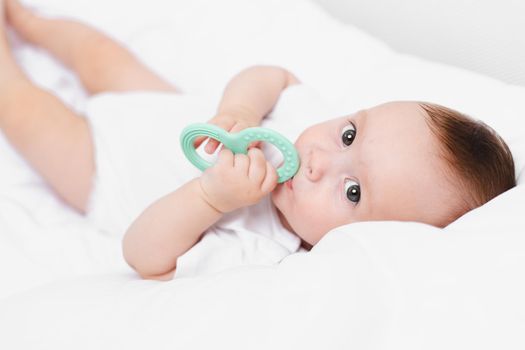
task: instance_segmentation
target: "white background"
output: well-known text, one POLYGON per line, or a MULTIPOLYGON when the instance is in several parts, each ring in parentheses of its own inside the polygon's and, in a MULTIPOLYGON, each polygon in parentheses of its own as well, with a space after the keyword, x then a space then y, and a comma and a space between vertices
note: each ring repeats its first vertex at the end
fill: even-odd
POLYGON ((422 57, 476 71, 500 79, 509 83, 525 86, 525 1, 515 0, 496 1, 492 0, 359 0, 315 0, 333 15, 347 23, 351 23, 381 39, 399 52, 414 54, 422 57))

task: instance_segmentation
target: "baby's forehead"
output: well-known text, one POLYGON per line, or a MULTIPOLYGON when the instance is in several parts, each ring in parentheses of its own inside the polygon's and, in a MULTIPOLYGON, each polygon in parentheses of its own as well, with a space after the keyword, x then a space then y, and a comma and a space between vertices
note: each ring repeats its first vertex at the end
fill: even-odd
POLYGON ((356 165, 361 164, 362 168, 357 167, 357 171, 363 173, 368 179, 370 190, 382 197, 378 202, 384 203, 385 207, 390 207, 400 200, 406 200, 416 204, 437 186, 445 185, 444 171, 446 167, 440 156, 440 151, 436 140, 426 122, 426 118, 416 103, 401 102, 385 104, 357 113, 355 117, 358 130, 355 145, 357 157, 356 165))
POLYGON ((413 121, 425 121, 426 113, 417 101, 392 101, 381 104, 372 107, 364 110, 369 118, 386 118, 395 120, 399 122, 406 121, 408 122, 413 121))
POLYGON ((439 170, 443 164, 440 155, 440 150, 431 132, 425 124, 421 125, 414 123, 395 122, 387 124, 379 120, 372 121, 368 120, 365 130, 361 134, 361 142, 357 144, 360 160, 367 165, 367 172, 374 174, 382 174, 388 181, 392 181, 395 176, 404 179, 439 170))
POLYGON ((387 146, 386 152, 390 147, 392 152, 397 149, 399 151, 405 150, 410 153, 412 147, 422 147, 422 151, 429 148, 428 146, 435 146, 435 141, 432 133, 427 123, 425 112, 414 102, 402 102, 391 102, 376 106, 359 112, 354 115, 359 128, 358 132, 358 136, 365 145, 387 146))

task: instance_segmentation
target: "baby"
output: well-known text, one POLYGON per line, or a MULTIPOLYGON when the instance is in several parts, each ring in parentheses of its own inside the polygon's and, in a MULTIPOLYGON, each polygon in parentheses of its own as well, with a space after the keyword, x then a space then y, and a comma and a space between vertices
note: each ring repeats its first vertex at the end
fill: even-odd
MULTIPOLYGON (((253 146, 245 156, 221 148, 216 163, 198 176, 152 203, 129 226, 123 240, 124 258, 143 278, 165 280, 174 276, 179 258, 197 244, 205 232, 226 215, 257 204, 269 195, 281 225, 292 234, 298 236, 306 249, 311 248, 332 228, 359 221, 386 220, 414 221, 442 227, 516 185, 513 158, 505 142, 489 127, 458 112, 436 104, 408 101, 386 103, 314 125, 303 131, 295 142, 301 164, 296 176, 282 184, 277 184, 277 173, 260 149, 253 146)), ((76 114, 52 95, 31 84, 16 64, 10 52, 5 33, 4 17, 22 38, 47 50, 77 73, 87 92, 148 90, 181 93, 177 89, 148 69, 121 46, 90 27, 73 21, 53 20, 37 17, 14 0, 6 0, 0 7, 0 127, 9 141, 43 177, 64 201, 82 213, 87 213, 94 177, 98 171, 92 134, 86 119, 76 114)), ((301 82, 292 74, 281 67, 255 66, 242 71, 227 84, 215 115, 209 122, 232 132, 259 125, 272 110, 285 89, 301 82)), ((205 147, 206 152, 213 153, 218 147, 218 141, 210 140, 205 147)), ((194 146, 198 146, 205 140, 199 139, 194 146)))

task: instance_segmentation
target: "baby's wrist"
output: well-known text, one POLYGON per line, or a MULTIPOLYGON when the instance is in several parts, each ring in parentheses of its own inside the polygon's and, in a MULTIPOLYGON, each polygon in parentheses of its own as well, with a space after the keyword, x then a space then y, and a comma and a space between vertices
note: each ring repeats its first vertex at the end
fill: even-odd
POLYGON ((222 183, 214 184, 205 180, 203 182, 202 177, 199 178, 201 193, 201 197, 208 205, 219 213, 226 214, 248 205, 254 204, 256 202, 252 200, 248 202, 243 196, 235 195, 235 193, 246 192, 227 185, 221 187, 222 183))
POLYGON ((230 105, 219 108, 218 113, 217 111, 217 116, 226 116, 230 117, 239 122, 244 122, 248 126, 255 126, 259 125, 262 118, 254 109, 248 106, 240 104, 236 104, 234 105, 230 105))
POLYGON ((213 199, 213 195, 212 197, 204 188, 201 182, 201 178, 200 177, 194 180, 196 184, 195 185, 197 193, 197 194, 201 199, 209 208, 217 213, 222 215, 226 213, 226 211, 225 211, 218 206, 213 199))

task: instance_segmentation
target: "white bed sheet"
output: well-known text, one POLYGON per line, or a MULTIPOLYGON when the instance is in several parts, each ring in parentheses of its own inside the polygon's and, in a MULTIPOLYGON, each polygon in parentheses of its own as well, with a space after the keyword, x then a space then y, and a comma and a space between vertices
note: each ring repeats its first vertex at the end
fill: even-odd
MULTIPOLYGON (((0 349, 109 348, 171 348, 178 346, 188 349, 219 348, 328 348, 393 349, 492 348, 521 349, 525 347, 525 280, 525 221, 521 212, 525 206, 524 174, 525 154, 524 100, 525 88, 512 86, 467 71, 394 53, 388 47, 351 26, 338 23, 308 1, 242 0, 169 2, 158 0, 145 2, 103 1, 27 0, 48 14, 63 14, 88 21, 127 44, 139 57, 186 92, 217 98, 225 82, 240 69, 253 64, 279 64, 287 67, 308 84, 316 87, 338 114, 394 99, 421 99, 445 104, 471 114, 489 123, 507 140, 515 156, 520 186, 467 215, 442 231, 422 224, 383 222, 354 224, 331 231, 310 253, 291 256, 278 266, 241 268, 208 277, 175 280, 165 283, 138 280, 121 259, 120 242, 98 231, 55 198, 46 186, 0 137, 0 277, 0 349)), ((82 112, 86 97, 73 76, 43 52, 17 41, 15 53, 32 80, 56 93, 74 108, 82 112)))

